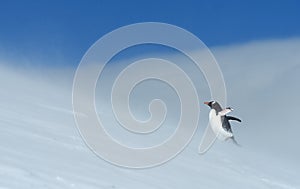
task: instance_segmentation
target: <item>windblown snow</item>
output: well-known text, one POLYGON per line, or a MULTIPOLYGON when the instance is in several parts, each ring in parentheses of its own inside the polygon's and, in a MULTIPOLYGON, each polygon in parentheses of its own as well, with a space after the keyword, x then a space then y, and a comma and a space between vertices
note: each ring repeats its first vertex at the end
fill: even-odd
MULTIPOLYGON (((274 101, 265 99, 273 88, 275 101, 285 97, 296 97, 295 93, 300 93, 299 87, 292 87, 290 81, 294 81, 295 73, 300 70, 299 55, 296 64, 294 59, 285 64, 284 70, 279 65, 274 65, 279 71, 269 71, 272 77, 263 77, 262 72, 268 70, 268 65, 261 64, 259 70, 254 64, 258 65, 250 53, 253 48, 268 51, 268 45, 256 44, 251 44, 246 47, 233 47, 226 50, 215 49, 216 56, 224 71, 225 80, 229 79, 229 103, 234 103, 235 115, 242 117, 243 121, 240 125, 233 125, 236 138, 243 146, 238 147, 229 142, 216 142, 210 151, 204 155, 198 155, 197 150, 205 125, 199 125, 199 129, 188 147, 174 159, 160 166, 149 169, 136 170, 117 167, 108 163, 95 155, 85 144, 75 125, 72 111, 71 98, 72 74, 59 78, 43 79, 43 73, 36 74, 14 70, 11 66, 1 66, 0 77, 0 188, 7 189, 57 188, 100 189, 122 189, 147 188, 151 189, 214 188, 276 188, 293 189, 300 188, 299 164, 297 160, 299 156, 299 139, 296 139, 281 127, 289 130, 290 126, 283 123, 291 124, 293 117, 285 114, 287 109, 271 109, 279 104, 271 105, 274 101), (257 78, 252 78, 250 73, 245 74, 229 69, 229 64, 236 67, 243 58, 248 61, 248 67, 260 77, 260 85, 251 90, 251 87, 257 78), (293 145, 281 150, 281 141, 292 141, 293 145), (291 92, 276 94, 284 85, 281 78, 285 78, 287 84, 284 89, 291 92), (248 82, 247 89, 243 89, 239 78, 243 76, 243 82, 248 82), (264 113, 263 107, 268 107, 268 115, 258 118, 264 113), (264 128, 264 125, 272 125, 274 129, 269 133, 270 129, 264 128), (233 57, 238 51, 240 56, 236 61, 233 57), (283 120, 276 121, 272 120, 280 115, 283 120), (246 57, 252 57, 251 64, 246 57), (262 104, 253 104, 258 101, 262 104), (62 83, 58 80, 66 80, 62 83)), ((204 106, 201 110, 203 123, 207 123, 208 111, 204 106)), ((260 62, 267 60, 266 56, 260 55, 260 62)), ((299 117, 297 111, 293 112, 294 117, 299 117)), ((283 57, 289 58, 289 54, 283 53, 283 57)), ((292 45, 285 46, 299 48, 299 41, 298 46, 292 45)), ((283 49, 275 50, 274 55, 283 49)), ((298 133, 300 128, 296 128, 294 132, 298 133)), ((273 46, 280 43, 270 42, 273 46)), ((295 122, 293 128, 300 125, 295 122)), ((295 103, 299 104, 299 100, 295 99, 295 103)), ((245 71, 244 67, 238 70, 245 71)))

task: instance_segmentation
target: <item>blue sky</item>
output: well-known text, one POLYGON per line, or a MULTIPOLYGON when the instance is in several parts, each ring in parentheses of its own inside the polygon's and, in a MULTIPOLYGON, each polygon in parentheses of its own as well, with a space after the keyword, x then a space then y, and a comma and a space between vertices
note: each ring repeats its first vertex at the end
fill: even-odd
POLYGON ((247 42, 255 40, 288 38, 291 37, 296 37, 300 35, 300 15, 299 11, 300 3, 296 1, 225 1, 160 1, 156 0, 142 1, 117 1, 113 0, 97 1, 47 1, 2 1, 0 8, 0 56, 4 59, 23 59, 43 65, 77 65, 85 52, 95 41, 108 32, 121 26, 139 22, 152 21, 170 23, 184 28, 195 34, 209 47, 247 42))

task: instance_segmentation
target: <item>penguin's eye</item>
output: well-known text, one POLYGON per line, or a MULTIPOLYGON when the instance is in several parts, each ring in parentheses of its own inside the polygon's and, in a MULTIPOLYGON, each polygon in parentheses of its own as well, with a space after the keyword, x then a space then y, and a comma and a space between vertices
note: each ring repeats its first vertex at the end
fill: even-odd
POLYGON ((214 102, 216 101, 212 101, 212 104, 216 103, 214 102))

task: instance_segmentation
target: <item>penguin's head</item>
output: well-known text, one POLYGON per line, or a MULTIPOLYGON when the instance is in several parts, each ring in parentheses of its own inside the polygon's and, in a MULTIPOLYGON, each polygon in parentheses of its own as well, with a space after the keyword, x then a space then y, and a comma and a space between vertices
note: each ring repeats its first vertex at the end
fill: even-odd
POLYGON ((218 112, 222 111, 222 107, 220 105, 217 101, 212 101, 208 102, 204 102, 204 104, 208 105, 211 109, 213 109, 217 112, 218 112))
POLYGON ((217 102, 213 101, 209 101, 211 102, 205 102, 203 103, 207 105, 211 108, 213 108, 213 105, 217 102))

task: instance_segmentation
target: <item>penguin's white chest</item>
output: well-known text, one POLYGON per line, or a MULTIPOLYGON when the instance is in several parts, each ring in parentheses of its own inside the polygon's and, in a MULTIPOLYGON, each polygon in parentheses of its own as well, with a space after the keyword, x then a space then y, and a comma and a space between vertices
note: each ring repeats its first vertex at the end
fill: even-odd
POLYGON ((209 114, 209 122, 212 129, 215 134, 217 135, 218 139, 222 140, 226 140, 228 138, 232 137, 233 135, 232 133, 225 130, 222 126, 221 116, 220 115, 216 115, 216 111, 213 109, 212 109, 209 114))

